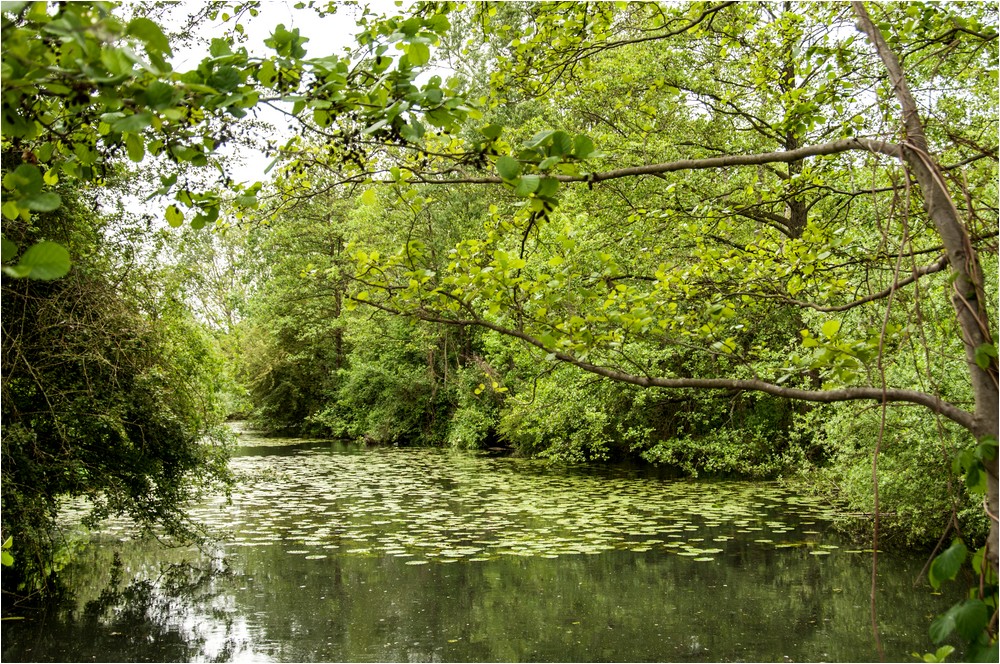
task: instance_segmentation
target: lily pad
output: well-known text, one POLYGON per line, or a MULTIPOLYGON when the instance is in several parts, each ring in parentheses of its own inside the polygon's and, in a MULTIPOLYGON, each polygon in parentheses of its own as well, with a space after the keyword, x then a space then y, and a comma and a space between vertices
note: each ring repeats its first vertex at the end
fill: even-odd
MULTIPOLYGON (((552 557, 602 554, 614 550, 645 554, 655 550, 693 557, 716 555, 722 548, 701 548, 707 541, 716 545, 766 530, 777 535, 800 527, 802 517, 812 525, 826 523, 827 507, 775 484, 743 482, 711 483, 685 482, 552 469, 541 462, 523 459, 498 459, 434 449, 392 448, 331 452, 329 442, 261 438, 242 434, 239 442, 255 452, 233 458, 231 465, 239 475, 263 478, 236 486, 230 506, 221 497, 192 508, 192 518, 216 531, 233 534, 232 547, 267 546, 280 543, 296 555, 322 554, 349 556, 381 555, 404 558, 419 564, 446 561, 486 561, 495 556, 552 557), (275 454, 260 454, 261 449, 275 449, 275 454)), ((758 534, 754 546, 772 546, 771 540, 758 534)), ((835 545, 819 545, 819 551, 835 545)))

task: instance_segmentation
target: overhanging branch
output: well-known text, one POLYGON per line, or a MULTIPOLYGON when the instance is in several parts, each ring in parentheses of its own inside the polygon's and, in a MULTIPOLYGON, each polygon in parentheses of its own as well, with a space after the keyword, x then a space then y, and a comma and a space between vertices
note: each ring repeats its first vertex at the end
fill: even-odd
POLYGON ((937 396, 910 389, 866 387, 852 387, 827 390, 809 390, 785 386, 754 379, 696 378, 660 378, 644 375, 632 374, 608 367, 592 364, 567 353, 552 350, 536 338, 522 331, 508 328, 479 318, 453 319, 425 310, 405 312, 386 305, 365 300, 360 302, 396 315, 409 315, 428 322, 457 326, 476 326, 492 330, 506 336, 513 337, 553 355, 557 359, 577 367, 585 371, 617 381, 649 388, 745 391, 756 391, 787 399, 820 403, 830 403, 850 401, 877 401, 910 403, 923 406, 953 421, 971 432, 976 424, 972 414, 937 396))
MULTIPOLYGON (((869 139, 849 138, 793 150, 745 155, 728 155, 698 159, 687 159, 664 163, 642 165, 582 175, 564 175, 544 176, 563 182, 576 182, 593 183, 616 179, 646 175, 659 175, 664 173, 689 170, 702 170, 741 166, 794 162, 810 157, 830 155, 851 151, 862 151, 900 157, 900 147, 893 143, 869 139)), ((412 180, 424 184, 500 184, 504 181, 498 176, 488 176, 453 178, 422 178, 418 176, 412 180)), ((384 180, 385 185, 392 183, 384 180)))
POLYGON ((788 303, 822 312, 842 312, 873 301, 884 299, 897 290, 916 281, 922 276, 939 272, 947 268, 948 264, 947 255, 943 255, 931 265, 914 269, 909 276, 896 282, 882 291, 858 299, 843 305, 831 306, 825 306, 793 299, 784 299, 788 303))

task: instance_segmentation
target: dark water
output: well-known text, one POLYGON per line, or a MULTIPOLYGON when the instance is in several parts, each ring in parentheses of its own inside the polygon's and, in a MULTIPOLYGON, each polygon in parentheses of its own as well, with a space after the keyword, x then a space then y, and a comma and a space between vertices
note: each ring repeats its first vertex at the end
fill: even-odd
MULTIPOLYGON (((77 563, 66 571, 79 597, 73 606, 3 623, 3 661, 864 661, 877 659, 869 616, 870 553, 849 549, 830 529, 836 513, 771 483, 674 481, 626 470, 568 472, 521 460, 478 457, 435 450, 361 449, 316 442, 264 440, 244 433, 241 453, 232 463, 247 479, 230 506, 220 499, 195 508, 196 517, 227 538, 214 551, 164 550, 154 542, 131 539, 128 524, 115 522, 81 549, 77 563), (114 583, 117 556, 121 580, 114 583)), ((909 660, 912 650, 928 651, 927 627, 931 618, 954 601, 912 587, 924 560, 887 553, 880 555, 879 629, 889 661, 909 660)))

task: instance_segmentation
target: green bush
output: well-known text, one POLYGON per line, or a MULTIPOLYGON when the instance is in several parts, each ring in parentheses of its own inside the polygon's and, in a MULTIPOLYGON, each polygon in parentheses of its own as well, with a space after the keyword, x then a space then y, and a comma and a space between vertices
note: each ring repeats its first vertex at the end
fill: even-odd
POLYGON ((184 513, 184 505, 202 491, 228 485, 231 479, 227 464, 229 438, 221 423, 225 412, 218 398, 226 379, 217 342, 177 299, 159 272, 143 269, 129 238, 133 230, 127 217, 101 217, 82 201, 85 192, 62 189, 59 209, 34 216, 31 224, 5 219, 4 237, 22 248, 42 239, 58 241, 69 249, 74 263, 67 277, 50 281, 2 277, 3 354, 2 359, 2 539, 12 538, 13 568, 3 573, 4 592, 27 593, 58 590, 57 572, 66 555, 56 521, 58 503, 65 497, 88 497, 93 505, 89 524, 109 515, 125 515, 162 537, 190 540, 202 535, 184 513))
POLYGON ((449 446, 459 449, 481 449, 487 447, 491 442, 496 440, 500 408, 507 393, 502 386, 493 387, 494 379, 483 371, 481 367, 472 362, 458 371, 454 389, 456 407, 450 418, 447 437, 449 446))
MULTIPOLYGON (((968 542, 978 542, 985 538, 989 525, 978 501, 969 495, 960 476, 953 473, 952 460, 961 450, 974 444, 966 432, 944 420, 936 422, 921 409, 906 406, 888 408, 884 434, 878 457, 878 486, 881 538, 888 544, 911 546, 933 546, 953 521, 968 542)), ((855 523, 863 537, 870 537, 874 500, 872 477, 872 461, 879 432, 881 415, 879 407, 845 404, 828 408, 828 417, 824 423, 824 435, 838 441, 829 464, 813 476, 817 490, 831 494, 844 504, 846 510, 865 517, 855 523)))
POLYGON ((520 455, 540 457, 563 462, 605 461, 612 457, 614 444, 614 421, 609 417, 601 394, 590 385, 594 381, 573 371, 559 371, 538 380, 534 385, 534 389, 508 401, 500 418, 499 433, 520 455))
POLYGON ((746 478, 769 478, 788 470, 788 463, 775 448, 774 432, 760 427, 742 427, 738 428, 723 428, 697 436, 681 436, 657 442, 641 453, 642 458, 651 462, 677 468, 693 478, 702 473, 717 476, 722 475, 746 478))

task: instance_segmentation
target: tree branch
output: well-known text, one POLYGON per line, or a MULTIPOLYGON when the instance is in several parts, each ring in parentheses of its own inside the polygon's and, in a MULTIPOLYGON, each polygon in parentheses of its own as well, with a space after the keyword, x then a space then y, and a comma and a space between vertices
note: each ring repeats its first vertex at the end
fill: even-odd
MULTIPOLYGON (((851 138, 785 151, 744 155, 729 155, 697 159, 688 159, 665 163, 642 165, 607 171, 574 176, 568 175, 545 176, 563 182, 579 182, 592 183, 644 175, 657 175, 669 172, 714 169, 739 166, 794 162, 810 157, 836 154, 855 150, 882 154, 898 158, 900 154, 900 148, 897 144, 869 139, 851 138)), ((504 181, 496 175, 475 177, 436 179, 416 177, 413 180, 425 184, 500 184, 504 181)), ((380 182, 384 184, 391 184, 390 180, 380 182)))
MULTIPOLYGON (((548 75, 558 70, 564 71, 583 60, 603 51, 613 50, 624 46, 666 39, 683 33, 698 25, 719 11, 729 6, 737 4, 733 1, 729 1, 706 8, 701 15, 679 28, 663 33, 599 44, 593 44, 581 47, 578 51, 556 61, 544 68, 539 69, 539 74, 548 75)), ((560 77, 556 76, 549 84, 549 90, 560 77)))
MULTIPOLYGON (((853 1, 852 6, 858 19, 858 26, 868 37, 887 72, 896 100, 901 108, 906 140, 902 144, 899 158, 912 170, 921 190, 924 210, 935 226, 942 239, 952 270, 953 282, 952 301, 964 344, 967 364, 975 401, 975 413, 970 431, 976 438, 997 437, 1000 420, 998 366, 996 359, 987 358, 986 366, 978 365, 977 348, 995 347, 987 311, 984 281, 976 252, 945 182, 941 170, 929 153, 929 146, 918 110, 899 60, 861 2, 853 1)), ((984 507, 988 515, 997 513, 1000 502, 1000 481, 996 464, 986 464, 987 489, 984 507)), ((995 574, 1000 567, 1000 524, 992 517, 986 555, 995 574)))
POLYGON ((970 431, 975 427, 975 420, 972 414, 937 396, 913 390, 893 388, 885 389, 867 386, 842 388, 829 390, 809 390, 784 386, 755 379, 691 378, 662 378, 633 374, 587 362, 567 353, 552 350, 539 340, 523 331, 511 329, 476 317, 468 319, 450 319, 425 310, 406 312, 368 300, 354 300, 360 303, 375 307, 396 315, 407 314, 428 322, 464 327, 475 326, 489 329, 506 336, 513 337, 538 348, 559 360, 588 372, 617 381, 649 388, 722 390, 739 391, 757 391, 788 399, 821 403, 828 403, 865 400, 910 403, 923 406, 949 419, 970 431))
POLYGON ((930 265, 913 270, 910 276, 896 282, 884 290, 839 306, 822 306, 814 303, 800 301, 792 299, 786 300, 790 303, 798 306, 811 308, 821 312, 842 312, 867 303, 885 298, 901 288, 914 282, 922 276, 944 270, 948 265, 947 255, 942 255, 936 262, 930 265))

